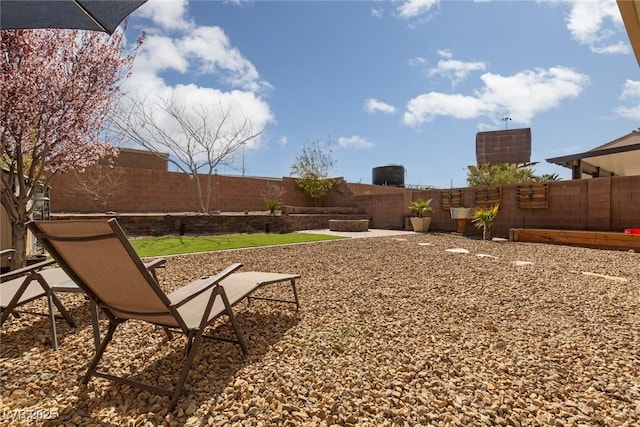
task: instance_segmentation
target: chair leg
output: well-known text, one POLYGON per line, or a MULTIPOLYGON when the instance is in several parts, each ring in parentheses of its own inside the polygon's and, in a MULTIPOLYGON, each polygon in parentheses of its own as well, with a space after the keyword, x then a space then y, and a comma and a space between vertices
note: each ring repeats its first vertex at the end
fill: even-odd
POLYGON ((166 335, 168 340, 172 340, 173 339, 173 335, 171 331, 168 328, 164 327, 163 329, 166 335))
POLYGON ((186 355, 186 359, 184 363, 180 377, 174 389, 169 405, 168 411, 171 412, 175 407, 183 388, 189 371, 197 350, 202 339, 202 329, 195 331, 190 331, 187 340, 188 340, 187 347, 188 351, 186 355))
POLYGON ((51 337, 53 342, 53 349, 58 351, 58 344, 56 326, 56 320, 54 311, 53 306, 54 308, 53 296, 52 292, 49 291, 47 295, 50 326, 51 337))
POLYGON ((31 274, 26 277, 20 287, 6 307, 2 311, 0 318, 0 326, 2 326, 7 319, 9 315, 13 313, 15 317, 20 317, 17 312, 14 312, 14 310, 18 305, 19 300, 29 285, 32 280, 34 280, 34 276, 35 275, 31 274))
POLYGON ((53 343, 53 349, 58 350, 59 346, 57 337, 56 318, 54 310, 54 305, 60 313, 71 327, 75 328, 76 325, 71 316, 66 310, 62 304, 52 291, 50 287, 46 286, 42 286, 47 290, 47 297, 48 307, 50 322, 50 330, 53 343))
POLYGON ((296 282, 295 284, 296 279, 291 279, 291 284, 294 297, 296 305, 296 307, 299 311, 300 307, 297 291, 296 286, 296 282))
POLYGON ((58 298, 53 292, 52 294, 52 300, 54 304, 60 313, 71 327, 75 328, 76 326, 75 322, 69 312, 67 311, 58 298))
POLYGON ((6 309, 2 309, 0 313, 0 328, 4 323, 5 321, 12 312, 11 310, 6 309))
POLYGON ((106 335, 99 347, 96 349, 96 353, 82 381, 83 384, 87 384, 89 380, 96 370, 98 364, 107 346, 112 339, 115 331, 120 322, 110 321, 108 330, 106 335))
POLYGON ((90 300, 90 307, 92 326, 94 338, 94 344, 97 352, 100 346, 101 338, 99 320, 99 309, 96 303, 92 300, 90 300))
POLYGON ((244 340, 244 335, 232 311, 232 308, 224 291, 221 291, 220 295, 226 308, 226 312, 231 322, 237 337, 242 350, 243 354, 248 354, 248 350, 245 339, 244 340))

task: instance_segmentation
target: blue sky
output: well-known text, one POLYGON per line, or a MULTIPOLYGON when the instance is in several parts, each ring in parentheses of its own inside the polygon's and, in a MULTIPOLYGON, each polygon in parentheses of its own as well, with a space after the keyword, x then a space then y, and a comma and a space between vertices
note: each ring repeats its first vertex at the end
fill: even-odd
MULTIPOLYGON (((547 163, 544 159, 587 150, 622 136, 640 126, 640 68, 635 60, 615 1, 474 1, 204 1, 150 0, 132 15, 127 35, 131 41, 143 29, 148 35, 134 65, 134 72, 124 89, 183 95, 193 106, 216 99, 232 101, 244 114, 266 129, 259 139, 246 146, 244 157, 246 176, 286 177, 303 146, 314 140, 331 141, 336 164, 332 174, 353 182, 371 183, 373 167, 399 163, 406 168, 405 183, 443 188, 465 186, 467 165, 475 164, 475 136, 478 131, 505 129, 505 116, 509 128, 532 128, 532 157, 537 173, 556 173, 568 180, 570 171, 547 163)), ((241 175, 242 160, 239 154, 232 165, 218 168, 220 173, 241 175)))

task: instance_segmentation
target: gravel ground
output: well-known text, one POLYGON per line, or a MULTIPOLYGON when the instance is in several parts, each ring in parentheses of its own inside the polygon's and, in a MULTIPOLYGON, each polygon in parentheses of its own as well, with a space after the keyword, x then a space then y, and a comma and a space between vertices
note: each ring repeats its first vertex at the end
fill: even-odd
MULTIPOLYGON (((85 386, 79 384, 93 352, 88 303, 79 295, 63 294, 61 298, 79 324, 75 331, 59 321, 60 351, 51 350, 46 319, 26 315, 8 322, 2 327, 0 424, 7 425, 248 425, 355 425, 362 426, 477 425, 612 426, 639 425, 640 409, 640 254, 537 244, 480 241, 449 234, 426 234, 336 241, 170 257, 166 268, 159 273, 161 284, 169 291, 193 278, 222 269, 231 262, 243 262, 243 270, 301 273, 298 289, 302 307, 299 313, 291 306, 261 301, 238 305, 235 311, 249 343, 249 355, 244 357, 238 347, 224 342, 203 342, 175 411, 167 413, 168 398, 94 378, 85 386), (455 248, 466 249, 469 253, 449 252, 455 248)), ((165 386, 175 380, 182 361, 184 337, 169 341, 152 327, 132 322, 120 328, 102 366, 165 386)), ((287 296, 287 286, 273 286, 260 292, 287 296)), ((229 324, 220 321, 218 333, 230 334, 229 324)))

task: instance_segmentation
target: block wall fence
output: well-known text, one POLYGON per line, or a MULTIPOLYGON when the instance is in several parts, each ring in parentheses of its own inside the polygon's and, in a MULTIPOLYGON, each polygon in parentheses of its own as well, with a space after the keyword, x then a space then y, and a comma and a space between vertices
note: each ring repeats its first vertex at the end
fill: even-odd
MULTIPOLYGON (((113 173, 117 175, 119 184, 106 204, 99 203, 88 193, 77 189, 76 181, 84 176, 80 174, 64 174, 56 176, 51 180, 50 199, 51 211, 55 213, 92 213, 110 211, 125 213, 200 212, 194 184, 185 173, 135 168, 114 168, 113 173)), ((260 211, 266 210, 264 196, 271 185, 281 189, 283 195, 281 204, 295 206, 313 206, 314 202, 310 197, 296 186, 294 178, 277 179, 218 175, 211 175, 212 190, 210 200, 210 210, 227 212, 260 211)), ((323 202, 328 206, 353 206, 353 197, 348 186, 342 180, 323 202)), ((206 189, 208 176, 200 177, 201 188, 206 189)))
MULTIPOLYGON (((520 203, 518 185, 505 185, 500 187, 500 210, 493 229, 493 235, 507 237, 511 228, 538 228, 603 231, 622 231, 626 228, 640 228, 640 176, 631 176, 548 182, 543 208, 527 209, 520 203)), ((135 214, 189 213, 199 211, 193 184, 185 174, 158 170, 131 168, 118 168, 120 184, 108 204, 98 207, 90 196, 80 191, 72 190, 74 183, 82 175, 66 174, 57 176, 51 181, 50 204, 52 214, 90 214, 114 211, 120 215, 135 214)), ((476 205, 476 188, 438 189, 410 189, 348 183, 341 179, 323 202, 324 207, 357 207, 363 212, 362 218, 370 219, 370 228, 395 229, 406 229, 411 211, 407 208, 413 200, 431 198, 433 211, 430 231, 456 231, 456 221, 451 219, 449 211, 443 204, 443 193, 454 191, 462 193, 460 205, 471 208, 476 205)), ((276 186, 284 191, 279 204, 285 206, 312 207, 315 202, 297 187, 293 178, 282 179, 212 175, 211 209, 222 212, 265 211, 264 195, 269 186, 276 186)), ((481 234, 468 223, 467 234, 481 234)), ((206 185, 206 177, 201 177, 202 184, 206 185)))

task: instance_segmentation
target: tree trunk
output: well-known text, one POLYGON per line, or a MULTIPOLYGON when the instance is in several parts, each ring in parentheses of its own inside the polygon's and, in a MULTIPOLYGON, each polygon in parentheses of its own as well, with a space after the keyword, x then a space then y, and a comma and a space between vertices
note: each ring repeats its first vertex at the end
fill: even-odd
POLYGON ((206 192, 206 196, 202 198, 206 201, 203 208, 204 208, 203 213, 208 213, 211 209, 211 198, 213 183, 213 177, 212 172, 210 169, 207 175, 206 192))
POLYGON ((485 240, 489 240, 490 238, 490 229, 489 227, 485 225, 483 228, 483 239, 485 240))
POLYGON ((12 236, 13 248, 17 252, 11 256, 11 270, 12 270, 26 266, 26 221, 22 220, 17 221, 12 221, 11 230, 12 228, 12 236))
MULTIPOLYGON (((19 187, 17 193, 11 186, 11 181, 2 179, 2 206, 11 225, 12 248, 17 252, 11 256, 11 270, 26 266, 26 224, 30 219, 30 213, 28 207, 28 198, 29 190, 23 180, 17 180, 19 187)), ((22 171, 21 167, 18 171, 22 171)))
POLYGON ((195 187, 196 185, 196 190, 198 198, 199 211, 202 213, 206 213, 206 209, 205 207, 200 177, 197 173, 198 172, 192 172, 191 179, 193 180, 195 187))

